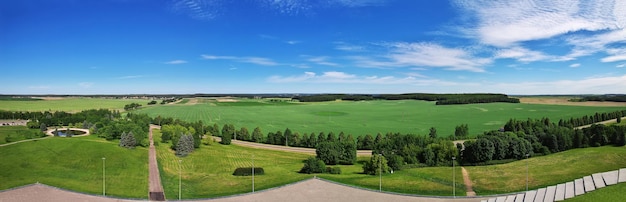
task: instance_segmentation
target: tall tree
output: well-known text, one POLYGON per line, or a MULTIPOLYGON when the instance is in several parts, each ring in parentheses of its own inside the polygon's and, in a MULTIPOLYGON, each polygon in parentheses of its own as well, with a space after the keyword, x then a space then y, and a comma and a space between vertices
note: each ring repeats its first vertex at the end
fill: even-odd
POLYGON ((256 127, 253 132, 252 137, 252 141, 255 142, 260 143, 258 142, 263 142, 263 134, 260 128, 261 127, 256 127))
POLYGON ((432 127, 431 127, 429 131, 429 137, 434 139, 437 138, 437 133, 436 128, 432 127))
POLYGON ((194 151, 194 140, 192 135, 188 133, 189 134, 186 134, 182 135, 177 144, 176 149, 176 153, 175 151, 176 156, 185 156, 189 154, 194 151))

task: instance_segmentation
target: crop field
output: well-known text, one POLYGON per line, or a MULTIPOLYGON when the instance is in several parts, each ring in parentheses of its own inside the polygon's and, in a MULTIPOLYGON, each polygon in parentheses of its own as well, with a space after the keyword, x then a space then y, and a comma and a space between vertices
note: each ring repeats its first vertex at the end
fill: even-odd
POLYGON ((90 109, 111 109, 122 110, 126 104, 134 103, 138 103, 146 106, 149 100, 139 99, 115 99, 93 98, 60 98, 56 99, 30 100, 0 100, 0 110, 13 111, 60 111, 75 112, 90 109))
POLYGON ((145 113, 153 117, 159 116, 176 118, 186 121, 196 121, 201 120, 205 123, 211 124, 216 123, 221 127, 225 124, 233 124, 235 128, 246 127, 251 131, 254 127, 260 127, 264 133, 272 131, 284 131, 288 126, 292 131, 306 134, 324 132, 344 133, 359 136, 370 134, 374 135, 378 133, 397 132, 412 134, 427 135, 430 127, 436 127, 439 136, 443 137, 453 135, 455 126, 468 123, 470 135, 474 136, 483 132, 500 128, 511 118, 522 119, 547 117, 554 121, 563 118, 580 117, 586 115, 592 115, 598 112, 610 112, 624 109, 624 107, 601 107, 500 103, 456 105, 436 105, 432 102, 410 100, 388 101, 364 101, 354 102, 346 101, 311 103, 271 102, 264 100, 243 99, 236 102, 219 102, 201 99, 201 101, 193 105, 162 105, 140 109, 138 113, 145 113))
POLYGON ((56 137, 0 147, 1 160, 0 165, 0 190, 34 183, 38 182, 66 189, 98 195, 102 193, 102 170, 103 166, 102 157, 106 157, 106 191, 108 195, 131 198, 147 198, 148 179, 148 152, 146 148, 127 149, 119 147, 115 142, 109 142, 96 137, 88 136, 84 137, 64 138, 56 137))
POLYGON ((591 148, 574 149, 550 155, 537 157, 532 157, 529 159, 505 164, 489 166, 480 166, 466 167, 469 173, 473 183, 473 187, 477 194, 483 195, 505 193, 521 191, 525 190, 526 182, 526 165, 528 162, 529 170, 529 189, 535 189, 570 181, 595 173, 615 170, 626 167, 626 147, 620 147, 607 146, 591 148))

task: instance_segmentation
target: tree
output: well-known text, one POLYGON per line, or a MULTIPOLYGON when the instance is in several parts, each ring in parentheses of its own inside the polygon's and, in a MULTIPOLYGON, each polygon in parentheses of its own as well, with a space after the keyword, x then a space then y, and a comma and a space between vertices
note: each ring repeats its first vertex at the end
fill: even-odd
POLYGON ((623 117, 619 116, 616 118, 616 121, 617 123, 621 123, 621 118, 623 117))
POLYGON ((381 155, 372 155, 369 161, 365 162, 364 166, 363 164, 363 169, 364 173, 372 175, 378 175, 382 173, 386 173, 390 171, 390 169, 388 165, 387 166, 387 161, 385 157, 381 155))
POLYGON ((325 163, 329 165, 335 165, 339 163, 339 158, 341 150, 340 145, 336 142, 331 142, 327 141, 325 142, 319 143, 316 149, 316 154, 317 158, 321 160, 325 163))
POLYGON ((256 127, 253 132, 251 141, 255 142, 260 143, 258 142, 263 142, 263 134, 260 128, 258 127, 256 127))
POLYGON ((305 173, 309 174, 314 173, 322 173, 326 170, 326 166, 324 162, 321 160, 314 157, 308 157, 304 162, 304 166, 301 168, 300 173, 305 173))
POLYGON ((288 128, 286 128, 286 130, 284 132, 285 142, 285 146, 290 146, 288 145, 294 146, 294 144, 288 144, 294 142, 292 135, 292 131, 288 128))
POLYGON ((186 135, 182 135, 178 142, 176 146, 176 156, 185 156, 194 151, 194 140, 192 135, 190 134, 184 134, 186 135))
POLYGON ((468 126, 467 124, 461 124, 463 125, 456 126, 455 129, 455 137, 464 137, 468 135, 469 135, 469 131, 468 126))
POLYGON ((41 123, 40 128, 41 131, 46 131, 47 129, 47 127, 45 123, 41 123))
POLYGON ((237 130, 237 133, 240 139, 246 141, 250 141, 251 139, 248 129, 246 127, 242 127, 238 132, 237 130))
POLYGON ((233 138, 233 137, 235 134, 235 127, 231 124, 224 124, 223 128, 222 129, 222 133, 221 131, 222 136, 225 136, 226 134, 230 135, 230 137, 231 139, 236 139, 234 140, 238 139, 235 137, 233 138))
POLYGON ((429 131, 430 131, 429 133, 429 137, 434 139, 437 138, 437 133, 436 128, 432 127, 431 127, 429 131))
POLYGON ((230 145, 231 143, 231 141, 233 133, 226 131, 226 133, 223 133, 221 139, 220 143, 226 145, 230 145))
POLYGON ((136 143, 136 140, 132 132, 126 133, 127 132, 123 132, 119 143, 119 146, 131 149, 135 147, 136 143))

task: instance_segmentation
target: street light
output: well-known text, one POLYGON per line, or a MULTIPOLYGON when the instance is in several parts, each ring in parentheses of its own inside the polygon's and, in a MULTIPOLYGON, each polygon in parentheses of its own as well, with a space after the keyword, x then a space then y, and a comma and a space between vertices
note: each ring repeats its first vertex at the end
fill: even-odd
POLYGON ((456 158, 455 156, 452 157, 453 171, 453 197, 456 198, 455 189, 455 166, 454 162, 456 158))
POLYGON ((179 198, 178 196, 179 200, 181 200, 182 192, 181 194, 182 188, 182 184, 181 186, 182 178, 182 174, 181 167, 182 159, 179 159, 179 198))
POLYGON ((378 158, 379 162, 379 192, 382 192, 382 154, 377 154, 379 155, 379 160, 378 158))
POLYGON ((253 194, 255 190, 254 183, 254 176, 255 172, 254 161, 254 154, 252 154, 252 190, 253 194))
POLYGON ((106 158, 104 157, 102 157, 103 165, 103 196, 106 196, 106 185, 105 170, 105 162, 106 158))
POLYGON ((530 155, 528 152, 526 155, 525 154, 527 160, 526 163, 527 170, 526 177, 527 175, 526 184, 526 191, 528 191, 529 179, 528 175, 529 176, 528 161, 528 159, 530 155))

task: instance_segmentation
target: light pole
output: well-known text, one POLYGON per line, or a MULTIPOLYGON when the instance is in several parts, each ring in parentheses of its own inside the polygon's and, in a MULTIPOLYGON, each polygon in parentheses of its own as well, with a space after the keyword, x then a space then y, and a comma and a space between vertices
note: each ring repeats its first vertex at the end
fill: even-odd
POLYGON ((379 162, 379 192, 382 192, 382 154, 377 154, 379 155, 379 160, 378 158, 379 162))
POLYGON ((455 166, 454 162, 456 158, 456 157, 453 156, 452 158, 453 170, 453 197, 456 198, 455 189, 455 166))
POLYGON ((255 190, 254 183, 254 176, 255 172, 254 161, 254 153, 252 156, 252 190, 253 194, 255 190))
POLYGON ((178 195, 179 200, 181 200, 182 192, 181 194, 182 188, 182 184, 181 186, 182 178, 182 173, 181 169, 182 159, 179 159, 179 197, 178 195))
POLYGON ((105 164, 106 166, 105 162, 106 158, 104 157, 102 157, 103 165, 103 196, 106 196, 106 185, 105 170, 105 164))
POLYGON ((526 184, 526 191, 528 191, 529 179, 529 170, 528 163, 529 153, 528 153, 525 155, 527 160, 526 163, 527 170, 526 177, 527 175, 526 184))

